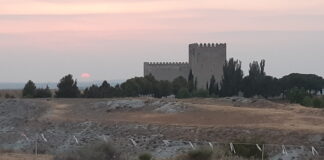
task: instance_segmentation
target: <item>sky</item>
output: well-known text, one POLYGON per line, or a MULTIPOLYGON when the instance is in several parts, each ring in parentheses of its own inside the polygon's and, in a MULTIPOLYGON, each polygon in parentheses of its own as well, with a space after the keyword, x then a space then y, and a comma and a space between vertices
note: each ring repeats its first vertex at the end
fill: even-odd
POLYGON ((291 73, 311 73, 324 76, 324 70, 322 66, 324 57, 324 0, 229 0, 223 1, 213 0, 72 0, 0 0, 0 82, 24 82, 31 80, 38 82, 56 82, 66 74, 73 74, 79 81, 110 80, 126 79, 143 75, 143 61, 169 61, 173 62, 188 61, 188 43, 227 43, 227 52, 228 58, 233 57, 242 61, 245 74, 247 73, 249 63, 255 60, 266 59, 266 73, 278 77, 291 73))

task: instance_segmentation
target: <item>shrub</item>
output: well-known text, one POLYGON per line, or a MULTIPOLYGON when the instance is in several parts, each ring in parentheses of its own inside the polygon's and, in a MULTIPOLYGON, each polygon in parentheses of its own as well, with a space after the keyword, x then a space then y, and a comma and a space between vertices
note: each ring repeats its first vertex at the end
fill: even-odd
POLYGON ((209 96, 209 92, 208 91, 203 89, 199 89, 199 90, 193 92, 193 97, 208 97, 209 96))
POLYGON ((236 144, 235 146, 234 144, 235 150, 238 156, 246 158, 261 158, 262 156, 262 152, 255 146, 257 145, 243 144, 236 144))
POLYGON ((48 86, 44 89, 42 88, 37 88, 35 92, 34 98, 48 98, 52 97, 52 93, 48 86))
POLYGON ((172 86, 173 94, 176 95, 177 95, 178 91, 182 88, 187 88, 188 83, 186 79, 181 76, 177 78, 172 81, 172 86))
POLYGON ((121 159, 120 153, 117 152, 110 144, 104 143, 99 143, 92 145, 88 145, 79 149, 79 150, 69 152, 62 154, 59 155, 54 158, 54 160, 117 160, 121 159))
POLYGON ((302 104, 304 106, 309 106, 307 107, 313 106, 313 99, 311 97, 307 96, 303 99, 302 104))
POLYGON ((199 149, 191 151, 190 151, 187 156, 188 159, 191 160, 209 160, 211 159, 213 154, 212 150, 208 149, 199 149))
MULTIPOLYGON (((234 144, 234 146, 236 153, 238 156, 250 159, 256 158, 257 159, 262 157, 262 152, 253 144, 260 144, 260 147, 263 143, 264 145, 264 142, 259 140, 260 139, 241 139, 236 141, 239 143, 243 143, 241 144, 234 144), (245 143, 253 143, 251 144, 243 144, 245 143)), ((265 157, 267 156, 265 155, 264 155, 265 157)))
POLYGON ((323 103, 324 104, 322 100, 319 98, 315 97, 313 100, 313 107, 318 108, 319 108, 323 107, 323 103))
POLYGON ((144 153, 140 155, 139 155, 138 159, 141 160, 152 160, 152 155, 148 153, 144 153))
POLYGON ((189 90, 186 88, 181 88, 178 92, 176 96, 176 98, 189 98, 190 96, 189 90))
POLYGON ((16 97, 13 95, 8 94, 10 93, 6 93, 5 96, 6 99, 11 99, 16 97))
POLYGON ((302 104, 303 99, 307 96, 308 96, 308 95, 305 89, 301 88, 298 88, 297 87, 290 89, 287 93, 287 97, 290 102, 293 103, 297 103, 302 104))

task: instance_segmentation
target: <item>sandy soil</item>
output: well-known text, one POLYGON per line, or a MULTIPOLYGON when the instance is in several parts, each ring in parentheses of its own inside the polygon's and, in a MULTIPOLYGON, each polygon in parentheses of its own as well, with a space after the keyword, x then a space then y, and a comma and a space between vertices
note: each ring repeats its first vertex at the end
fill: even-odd
POLYGON ((298 131, 304 131, 324 133, 324 111, 321 109, 303 107, 299 105, 286 105, 280 108, 276 106, 252 107, 237 107, 229 105, 219 104, 205 104, 208 100, 204 100, 195 100, 195 103, 191 103, 192 100, 183 100, 184 105, 188 106, 188 111, 184 112, 167 114, 163 113, 152 113, 150 109, 144 110, 105 112, 101 112, 91 111, 91 101, 98 101, 96 100, 82 100, 78 101, 72 100, 60 100, 50 101, 51 109, 43 118, 55 121, 92 121, 105 123, 114 122, 125 122, 154 124, 167 125, 192 126, 201 127, 230 127, 263 128, 298 131))
POLYGON ((1 154, 0 155, 0 160, 52 160, 53 158, 52 156, 48 155, 38 155, 36 158, 36 155, 26 154, 10 153, 3 154, 5 153, 1 154))

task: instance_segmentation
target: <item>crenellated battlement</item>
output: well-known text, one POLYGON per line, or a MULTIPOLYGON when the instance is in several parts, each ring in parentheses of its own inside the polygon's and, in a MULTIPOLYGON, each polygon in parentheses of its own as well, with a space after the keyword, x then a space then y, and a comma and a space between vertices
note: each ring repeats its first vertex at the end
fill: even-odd
POLYGON ((210 82, 211 77, 213 76, 215 77, 215 81, 219 83, 222 79, 223 73, 223 66, 226 60, 226 43, 193 43, 189 45, 189 62, 144 62, 144 75, 152 74, 157 80, 167 80, 171 82, 176 78, 180 76, 187 78, 191 70, 194 77, 197 88, 202 89, 207 89, 210 82))
POLYGON ((197 47, 202 48, 213 48, 226 47, 226 43, 192 43, 194 44, 189 44, 189 47, 192 48, 199 48, 197 47))
POLYGON ((190 63, 186 62, 144 62, 145 65, 187 65, 190 63))

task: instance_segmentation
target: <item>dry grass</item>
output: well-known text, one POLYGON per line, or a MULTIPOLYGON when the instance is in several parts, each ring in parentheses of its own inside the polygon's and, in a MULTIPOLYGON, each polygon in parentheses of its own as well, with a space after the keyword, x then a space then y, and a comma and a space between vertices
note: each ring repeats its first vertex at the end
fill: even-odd
POLYGON ((12 96, 16 98, 21 98, 22 96, 22 90, 0 90, 0 98, 6 98, 6 95, 9 95, 11 97, 12 96))
POLYGON ((31 154, 14 153, 3 153, 1 154, 0 155, 0 160, 53 160, 53 156, 47 155, 39 155, 36 157, 35 155, 31 154))
MULTIPOLYGON (((216 102, 209 104, 204 104, 205 99, 190 99, 184 102, 190 109, 185 112, 168 114, 152 112, 148 107, 149 110, 120 112, 119 111, 107 113, 102 111, 98 112, 91 108, 99 99, 55 99, 48 102, 50 106, 50 112, 41 118, 49 119, 55 121, 59 120, 68 121, 79 121, 81 122, 85 120, 104 123, 109 122, 126 122, 149 124, 187 126, 208 127, 241 127, 253 129, 255 128, 262 129, 273 129, 293 131, 312 131, 322 133, 324 133, 324 110, 315 108, 310 108, 293 105, 289 105, 282 107, 272 106, 275 105, 281 106, 282 104, 275 103, 268 106, 266 105, 262 107, 236 107, 228 105, 219 104, 216 102), (187 102, 190 100, 194 101, 195 103, 187 102)), ((106 101, 102 99, 99 101, 106 101)))

